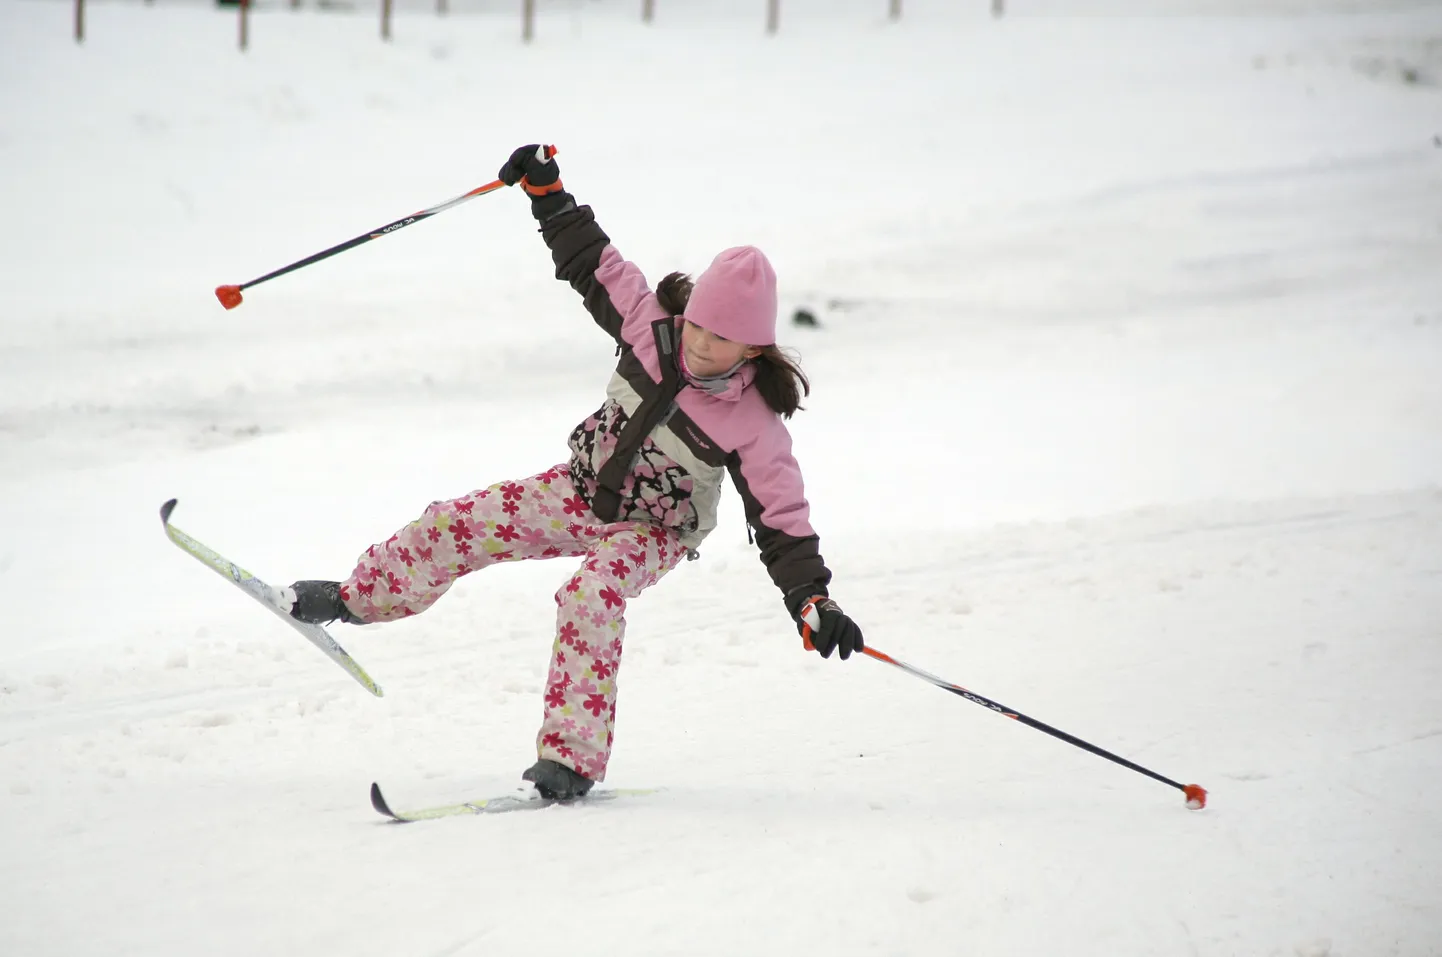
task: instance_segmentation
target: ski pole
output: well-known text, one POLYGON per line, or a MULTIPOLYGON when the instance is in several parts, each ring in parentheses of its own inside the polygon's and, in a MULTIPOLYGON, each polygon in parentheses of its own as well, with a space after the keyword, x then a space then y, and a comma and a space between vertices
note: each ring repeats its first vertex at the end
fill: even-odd
MULTIPOLYGON (((226 310, 232 309, 243 303, 242 290, 299 269, 388 234, 461 204, 466 201, 502 188, 507 184, 498 179, 455 198, 415 213, 252 280, 238 285, 221 285, 216 288, 215 294, 226 310)), ((553 156, 557 152, 554 146, 546 147, 548 156, 553 156)))
MULTIPOLYGON (((1061 740, 1182 791, 1189 809, 1196 810, 1206 807, 1207 791, 1198 784, 1182 784, 1061 730, 1006 707, 999 703, 870 647, 864 647, 861 652, 871 658, 889 664, 945 690, 1006 717, 1046 733, 1061 740)), ((813 604, 803 607, 802 618, 804 623, 803 640, 806 650, 814 650, 809 634, 820 626, 820 617, 813 604)))

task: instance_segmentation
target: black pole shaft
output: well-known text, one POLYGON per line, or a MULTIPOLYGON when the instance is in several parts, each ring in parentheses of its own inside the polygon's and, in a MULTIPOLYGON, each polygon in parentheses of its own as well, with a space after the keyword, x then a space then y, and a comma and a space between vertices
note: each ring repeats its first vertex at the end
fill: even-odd
POLYGON ((1185 786, 1164 776, 1059 729, 1003 706, 971 691, 951 685, 941 685, 944 689, 973 702, 1085 750, 1185 792, 1185 786))
POLYGON ((239 288, 245 289, 320 261, 420 221, 434 214, 434 211, 426 211, 408 216, 375 230, 357 237, 242 284, 239 288))

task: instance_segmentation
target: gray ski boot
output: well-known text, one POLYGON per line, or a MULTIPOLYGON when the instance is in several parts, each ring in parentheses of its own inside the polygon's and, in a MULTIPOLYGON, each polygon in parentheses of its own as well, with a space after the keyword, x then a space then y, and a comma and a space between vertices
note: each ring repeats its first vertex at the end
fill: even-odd
POLYGON ((340 583, 332 581, 306 580, 294 582, 290 587, 296 596, 289 615, 301 621, 317 624, 326 624, 336 620, 352 624, 364 623, 349 610, 340 597, 340 583))
POLYGON ((595 783, 569 768, 549 759, 541 759, 522 774, 522 779, 533 783, 543 798, 553 800, 568 801, 583 797, 595 783))

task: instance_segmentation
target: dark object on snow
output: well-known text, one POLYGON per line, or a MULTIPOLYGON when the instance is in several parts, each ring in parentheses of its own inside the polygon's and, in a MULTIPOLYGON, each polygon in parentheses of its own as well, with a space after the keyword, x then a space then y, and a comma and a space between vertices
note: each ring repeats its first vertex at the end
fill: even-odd
POLYGON ((363 624, 347 607, 339 595, 340 583, 332 581, 307 580, 294 582, 291 587, 296 592, 296 600, 290 612, 291 616, 301 621, 317 624, 325 624, 337 620, 347 623, 363 624))
POLYGON ((819 324, 815 314, 804 308, 799 308, 794 311, 792 319, 792 324, 798 326, 817 327, 819 324))
POLYGON ((534 783, 538 792, 546 799, 566 801, 582 797, 593 787, 593 781, 554 761, 547 759, 540 759, 522 775, 522 779, 534 783))

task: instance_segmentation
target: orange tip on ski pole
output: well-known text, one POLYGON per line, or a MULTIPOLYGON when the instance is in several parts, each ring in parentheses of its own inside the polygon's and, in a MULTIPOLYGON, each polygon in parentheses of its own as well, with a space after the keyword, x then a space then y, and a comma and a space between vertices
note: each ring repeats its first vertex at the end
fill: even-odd
POLYGON ((243 300, 240 285, 221 285, 216 288, 215 293, 220 302, 225 309, 230 310, 241 304, 243 300))

